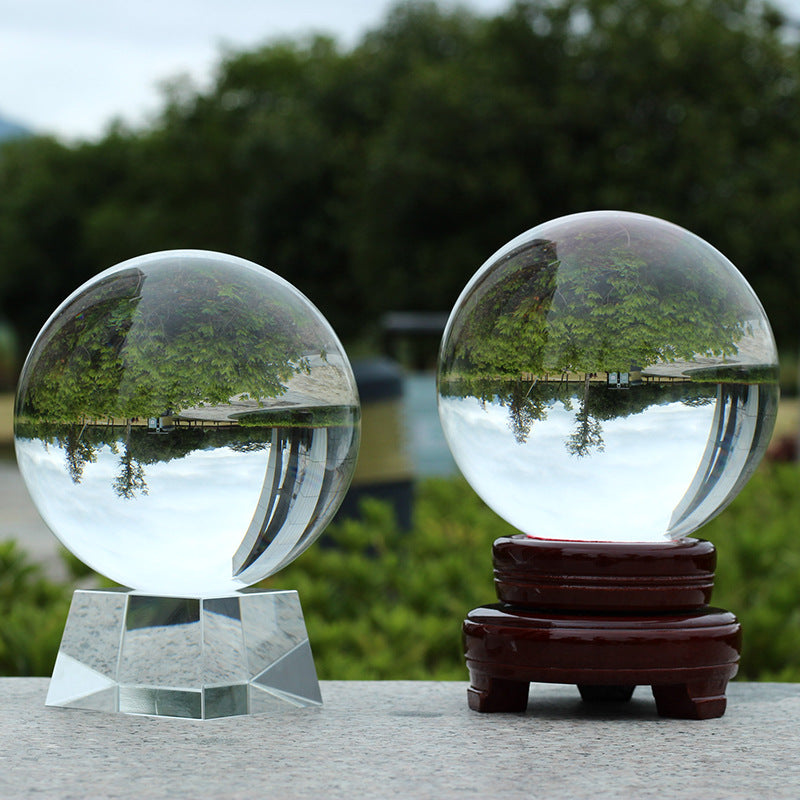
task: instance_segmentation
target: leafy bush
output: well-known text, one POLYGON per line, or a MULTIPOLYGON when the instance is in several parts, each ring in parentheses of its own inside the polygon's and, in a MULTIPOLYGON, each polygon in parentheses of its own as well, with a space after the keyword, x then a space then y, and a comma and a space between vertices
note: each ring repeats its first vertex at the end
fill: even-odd
POLYGON ((755 475, 730 507, 699 532, 702 536, 712 541, 717 546, 718 560, 713 603, 733 611, 742 622, 744 641, 739 677, 743 679, 800 681, 800 533, 797 522, 800 517, 799 467, 795 464, 774 464, 766 463, 755 475))
POLYGON ((32 564, 12 540, 0 544, 0 676, 47 676, 51 674, 69 606, 71 587, 48 580, 38 565, 32 564))
MULTIPOLYGON (((412 530, 400 531, 388 506, 374 500, 363 504, 363 520, 344 520, 331 527, 325 538, 280 573, 261 585, 270 588, 290 588, 299 590, 318 671, 321 679, 466 679, 461 646, 461 622, 469 609, 494 600, 490 549, 493 539, 514 531, 485 506, 462 479, 434 479, 419 484, 412 530)), ((727 511, 700 532, 719 548, 714 604, 734 611, 743 623, 745 641, 739 678, 750 680, 800 680, 800 542, 795 525, 800 516, 797 464, 765 464, 727 511)), ((47 675, 51 672, 66 615, 71 587, 44 579, 40 568, 29 563, 13 543, 0 544, 0 675, 47 675)))
MULTIPOLYGON (((466 679, 460 640, 461 621, 469 609, 494 600, 490 548, 493 539, 514 532, 477 498, 462 479, 427 481, 420 486, 412 531, 399 532, 387 508, 377 503, 366 505, 364 521, 348 521, 335 526, 330 538, 336 546, 313 548, 268 583, 273 587, 299 589, 320 677, 343 679, 466 679)), ((800 681, 800 538, 796 529, 800 513, 797 464, 765 464, 728 509, 698 533, 718 546, 718 565, 713 604, 732 610, 739 618, 744 628, 744 645, 739 675, 740 679, 800 681)))
POLYGON ((320 678, 345 679, 462 679, 466 677, 460 638, 461 621, 468 609, 494 600, 490 551, 493 539, 514 532, 476 497, 463 481, 435 479, 420 485, 412 530, 400 531, 388 506, 374 501, 364 503, 362 521, 348 520, 335 525, 326 539, 264 585, 274 588, 296 588, 299 592, 320 678))

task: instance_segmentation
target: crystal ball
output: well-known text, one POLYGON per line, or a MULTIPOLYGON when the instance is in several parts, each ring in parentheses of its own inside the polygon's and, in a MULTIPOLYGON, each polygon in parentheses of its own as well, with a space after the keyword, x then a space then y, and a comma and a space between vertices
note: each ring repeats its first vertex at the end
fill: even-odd
POLYGON ((441 345, 437 379, 439 416, 454 459, 471 486, 493 510, 524 534, 543 539, 618 542, 656 542, 684 539, 729 504, 760 462, 774 425, 778 399, 777 351, 767 317, 756 295, 732 263, 707 242, 678 226, 656 218, 627 212, 604 211, 576 214, 549 221, 518 236, 492 255, 467 283, 449 318, 441 345))
POLYGON ((64 545, 89 566, 122 585, 150 594, 189 597, 223 595, 257 582, 289 563, 318 537, 339 506, 353 475, 360 436, 360 404, 351 366, 331 326, 306 297, 279 276, 246 260, 211 251, 175 250, 140 256, 100 273, 70 295, 50 317, 36 339, 22 369, 15 405, 14 429, 16 453, 22 476, 43 519, 64 545))

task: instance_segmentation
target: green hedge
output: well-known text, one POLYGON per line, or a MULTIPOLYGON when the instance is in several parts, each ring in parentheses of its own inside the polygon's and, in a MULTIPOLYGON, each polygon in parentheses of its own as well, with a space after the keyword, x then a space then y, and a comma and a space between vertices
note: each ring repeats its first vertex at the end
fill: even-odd
MULTIPOLYGON (((273 587, 299 589, 321 678, 436 679, 466 679, 460 643, 460 624, 468 609, 494 600, 490 550, 493 539, 514 531, 478 500, 463 480, 429 480, 420 486, 413 530, 407 533, 399 532, 385 506, 368 505, 364 522, 345 522, 333 533, 336 549, 313 548, 270 582, 273 587)), ((699 533, 717 545, 718 563, 713 604, 734 611, 742 622, 745 637, 739 679, 800 681, 800 497, 797 465, 764 464, 733 504, 699 533)))
POLYGON ((717 575, 712 603, 733 611, 742 623, 744 640, 739 679, 800 681, 800 490, 800 468, 794 464, 764 464, 733 504, 701 531, 702 536, 714 542, 718 553, 717 575))
POLYGON ((71 595, 71 586, 46 580, 39 565, 32 564, 14 541, 0 543, 0 676, 38 676, 51 674, 68 609, 71 595))
MULTIPOLYGON (((494 600, 490 551, 492 540, 513 530, 488 509, 461 479, 435 479, 419 484, 413 530, 399 530, 388 507, 375 501, 364 504, 364 520, 340 522, 318 543, 278 575, 261 585, 271 588, 299 589, 320 679, 466 679, 460 640, 461 621, 469 609, 494 600)), ((743 623, 745 640, 740 679, 800 681, 800 544, 796 522, 800 517, 797 465, 764 465, 729 509, 703 529, 702 535, 716 543, 719 557, 714 604, 733 610, 743 623)), ((0 675, 49 675, 65 618, 70 587, 45 580, 39 568, 28 563, 12 543, 0 545, 0 675)))
POLYGON ((514 531, 477 499, 464 482, 453 480, 429 480, 419 487, 412 531, 400 531, 388 506, 370 501, 363 505, 364 520, 340 522, 321 545, 315 546, 265 585, 275 588, 295 588, 299 591, 320 678, 343 679, 463 679, 466 674, 461 653, 460 626, 466 610, 494 599, 490 553, 493 539, 514 531))

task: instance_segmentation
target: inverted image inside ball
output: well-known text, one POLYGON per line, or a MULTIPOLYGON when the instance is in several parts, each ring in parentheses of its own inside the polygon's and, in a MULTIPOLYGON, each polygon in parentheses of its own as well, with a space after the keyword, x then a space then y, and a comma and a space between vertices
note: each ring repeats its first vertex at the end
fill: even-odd
POLYGON ((15 405, 15 445, 21 472, 40 514, 65 546, 94 569, 126 587, 153 594, 207 596, 229 593, 263 579, 294 559, 320 535, 347 491, 354 469, 359 440, 360 410, 355 381, 344 350, 325 318, 300 292, 272 272, 248 261, 219 253, 186 250, 157 253, 130 260, 97 275, 66 299, 41 330, 23 367, 15 405))
POLYGON ((442 342, 438 372, 439 413, 447 442, 462 473, 485 502, 521 532, 540 538, 611 542, 668 541, 687 537, 730 502, 755 469, 769 441, 777 409, 777 352, 765 311, 742 275, 719 251, 695 235, 661 219, 625 212, 607 211, 578 214, 549 221, 517 237, 488 259, 465 287, 450 316, 442 342))

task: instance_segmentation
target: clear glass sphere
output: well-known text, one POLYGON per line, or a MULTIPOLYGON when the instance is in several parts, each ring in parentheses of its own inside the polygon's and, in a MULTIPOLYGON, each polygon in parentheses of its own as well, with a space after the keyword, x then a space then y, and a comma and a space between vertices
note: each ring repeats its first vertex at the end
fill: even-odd
POLYGON ((463 475, 488 505, 520 531, 536 538, 614 542, 658 541, 685 538, 727 505, 754 471, 767 446, 774 423, 778 397, 777 353, 768 320, 758 299, 737 269, 712 246, 684 229, 655 218, 626 212, 604 211, 572 215, 545 223, 508 242, 479 269, 457 300, 444 333, 438 371, 438 409, 447 442, 463 475))
POLYGON ((360 432, 359 399, 350 364, 331 326, 304 296, 277 275, 248 261, 219 253, 186 250, 155 253, 127 261, 96 276, 66 299, 41 330, 22 369, 16 401, 14 427, 19 468, 40 514, 62 543, 92 568, 123 585, 152 594, 196 596, 222 595, 259 581, 293 560, 318 537, 342 501, 354 471, 360 432))

